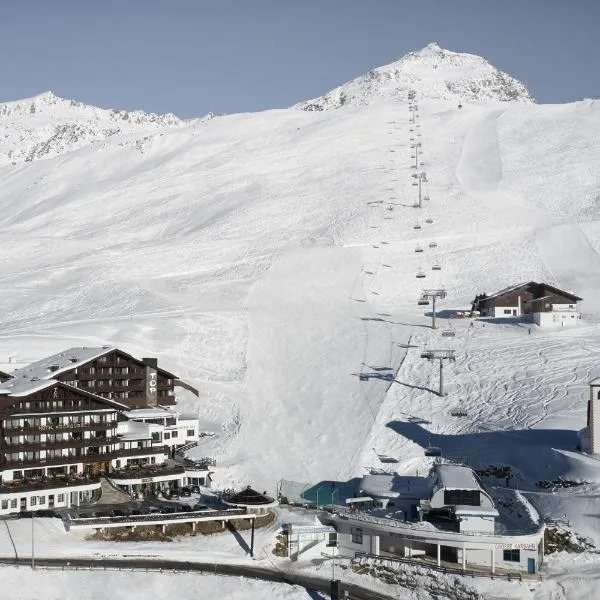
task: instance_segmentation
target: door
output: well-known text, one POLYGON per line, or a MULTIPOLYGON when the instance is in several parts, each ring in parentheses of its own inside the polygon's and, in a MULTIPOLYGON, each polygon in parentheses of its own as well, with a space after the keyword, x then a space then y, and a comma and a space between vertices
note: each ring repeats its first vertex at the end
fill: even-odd
POLYGON ((27 509, 27 499, 24 497, 23 496, 20 500, 20 511, 26 511, 27 509))
POLYGON ((48 500, 48 505, 50 509, 54 507, 54 502, 55 498, 54 495, 49 495, 48 500))
POLYGON ((531 574, 535 574, 536 570, 536 563, 535 558, 528 558, 528 573, 531 574))

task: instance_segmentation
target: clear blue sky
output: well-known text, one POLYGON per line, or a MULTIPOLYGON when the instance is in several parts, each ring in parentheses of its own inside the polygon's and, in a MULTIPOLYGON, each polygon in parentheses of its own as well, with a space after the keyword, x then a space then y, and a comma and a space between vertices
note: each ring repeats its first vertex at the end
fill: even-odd
POLYGON ((499 68, 526 83, 539 102, 562 102, 600 95, 600 0, 94 0, 0 0, 0 101, 28 97, 49 89, 58 95, 101 106, 175 113, 183 117, 198 116, 209 111, 233 113, 283 107, 318 95, 377 66, 386 64, 435 40, 444 48, 482 55, 499 68))

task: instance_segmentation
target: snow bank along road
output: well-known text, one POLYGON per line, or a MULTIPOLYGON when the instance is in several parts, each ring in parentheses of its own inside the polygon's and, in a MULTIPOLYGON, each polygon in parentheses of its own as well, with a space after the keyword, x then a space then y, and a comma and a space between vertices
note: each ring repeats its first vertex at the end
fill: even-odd
MULTIPOLYGON (((64 569, 133 570, 147 571, 166 570, 181 572, 198 572, 224 576, 248 577, 271 582, 294 585, 298 585, 310 590, 314 590, 328 594, 330 590, 330 584, 329 580, 312 576, 301 572, 289 572, 245 565, 187 562, 165 560, 91 559, 72 558, 52 559, 42 558, 35 561, 36 567, 64 569)), ((351 583, 342 583, 341 591, 347 590, 350 597, 357 600, 387 600, 397 596, 388 596, 351 583)), ((29 569, 32 561, 24 559, 1 559, 0 564, 7 565, 21 565, 29 569)))

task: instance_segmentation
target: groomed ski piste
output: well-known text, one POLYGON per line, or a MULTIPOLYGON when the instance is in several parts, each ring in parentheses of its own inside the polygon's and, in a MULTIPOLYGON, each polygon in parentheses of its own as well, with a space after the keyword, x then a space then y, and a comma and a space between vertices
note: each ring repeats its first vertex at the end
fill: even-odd
MULTIPOLYGON (((180 405, 218 433, 194 451, 217 458, 216 486, 233 487, 249 484, 274 492, 279 478, 304 482, 347 481, 376 468, 410 474, 427 469, 424 449, 431 444, 476 466, 511 465, 516 483, 547 516, 567 518, 573 530, 599 546, 600 461, 577 452, 577 431, 586 425, 587 381, 600 375, 600 226, 600 101, 588 100, 562 105, 535 105, 523 86, 476 57, 429 47, 307 104, 285 109, 191 121, 144 119, 113 132, 110 113, 46 95, 0 106, 0 133, 10 136, 11 155, 4 146, 0 170, 3 300, 0 357, 26 363, 70 346, 115 344, 138 356, 159 355, 162 364, 202 390, 200 399, 182 397, 180 405), (530 280, 548 282, 583 297, 583 319, 574 328, 548 329, 501 320, 452 319, 455 338, 440 337, 450 313, 467 310, 474 295, 530 280), (437 368, 419 356, 423 349, 454 348, 457 362, 445 365, 447 397, 437 396, 437 368), (444 287, 448 297, 438 303, 442 318, 436 331, 417 302, 422 290, 444 287), (422 143, 418 171, 426 173, 423 208, 418 210, 411 144, 422 143), (558 477, 590 483, 552 493, 535 485, 558 477), (406 92, 415 90, 419 116, 413 125, 406 92), (449 415, 458 406, 467 413, 460 419, 449 415), (445 71, 453 84, 439 87, 445 71)), ((547 556, 544 582, 534 585, 477 582, 483 593, 526 598, 591 598, 598 579, 597 553, 547 556)), ((210 555, 210 540, 201 547, 210 555)))

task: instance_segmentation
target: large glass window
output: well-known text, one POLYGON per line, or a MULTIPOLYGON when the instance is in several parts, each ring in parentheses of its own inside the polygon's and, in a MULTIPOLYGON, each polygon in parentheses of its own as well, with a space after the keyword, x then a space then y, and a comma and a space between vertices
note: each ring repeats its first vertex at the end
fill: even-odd
POLYGON ((480 490, 448 490, 447 488, 444 492, 444 504, 448 506, 457 506, 461 505, 476 506, 480 506, 480 490))

